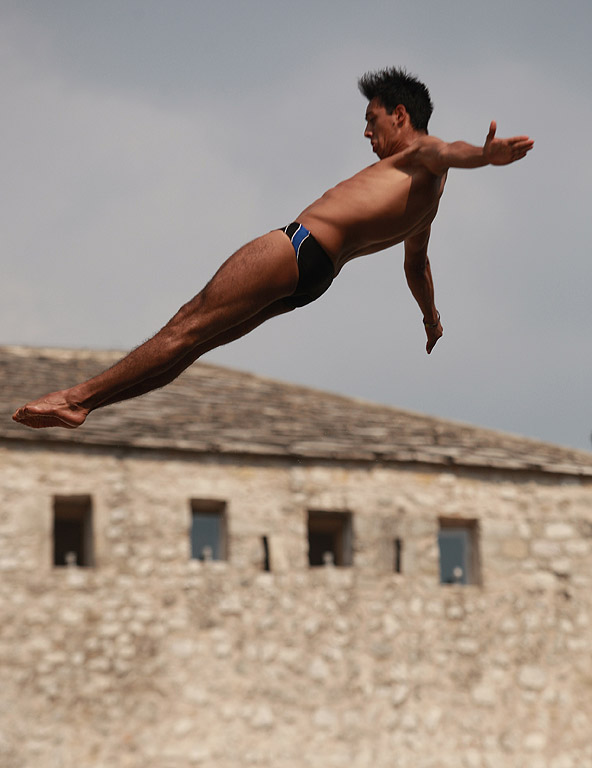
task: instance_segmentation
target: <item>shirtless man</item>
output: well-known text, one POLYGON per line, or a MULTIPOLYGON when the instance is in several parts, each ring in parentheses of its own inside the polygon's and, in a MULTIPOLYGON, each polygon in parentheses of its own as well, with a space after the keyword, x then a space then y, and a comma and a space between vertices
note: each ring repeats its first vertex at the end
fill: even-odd
POLYGON ((206 352, 241 337, 268 319, 309 303, 321 295, 348 261, 404 242, 405 254, 404 268, 408 285, 422 312, 427 339, 426 349, 429 354, 444 331, 435 305, 433 283, 427 252, 431 223, 435 218, 449 168, 475 168, 487 165, 506 165, 524 157, 534 144, 527 136, 496 140, 496 125, 493 121, 482 148, 462 142, 447 143, 427 134, 427 125, 433 108, 427 87, 404 71, 395 68, 365 75, 359 81, 360 90, 368 100, 364 135, 380 160, 330 190, 301 213, 292 225, 266 234, 241 248, 223 264, 211 281, 154 336, 103 373, 69 389, 51 393, 18 409, 12 419, 31 427, 79 427, 92 410, 137 396, 165 385, 206 352))

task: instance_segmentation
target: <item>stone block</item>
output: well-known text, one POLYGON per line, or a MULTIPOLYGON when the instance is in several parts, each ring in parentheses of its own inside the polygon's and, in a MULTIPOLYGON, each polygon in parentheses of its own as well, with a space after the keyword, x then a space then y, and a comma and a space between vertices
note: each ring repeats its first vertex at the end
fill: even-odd
POLYGON ((515 538, 504 540, 501 545, 501 555, 512 559, 517 559, 521 560, 529 556, 529 543, 523 539, 515 538))
POLYGON ((524 666, 519 669, 518 676, 518 683, 521 688, 531 691, 542 691, 545 687, 547 683, 547 674, 543 668, 535 666, 524 666))
POLYGON ((538 539, 533 541, 531 546, 533 555, 544 558, 555 557, 561 554, 562 550, 561 544, 555 541, 551 541, 544 539, 538 539))
POLYGON ((560 540, 580 538, 579 537, 578 533, 574 526, 568 523, 560 522, 547 524, 545 527, 545 536, 549 539, 560 540))
POLYGON ((568 558, 560 558, 552 561, 550 565, 552 572, 558 576, 563 577, 570 575, 572 571, 572 561, 568 558))
POLYGON ((250 723, 252 727, 258 730, 265 730, 270 729, 274 726, 275 718, 272 709, 267 705, 259 705, 255 710, 251 718, 250 723))
POLYGON ((489 685, 481 684, 472 689, 471 696, 474 702, 479 706, 491 708, 496 706, 498 702, 498 695, 495 688, 489 685))
POLYGON ((537 732, 530 732, 524 735, 524 748, 530 752, 542 752, 547 745, 548 738, 546 733, 539 731, 537 732))

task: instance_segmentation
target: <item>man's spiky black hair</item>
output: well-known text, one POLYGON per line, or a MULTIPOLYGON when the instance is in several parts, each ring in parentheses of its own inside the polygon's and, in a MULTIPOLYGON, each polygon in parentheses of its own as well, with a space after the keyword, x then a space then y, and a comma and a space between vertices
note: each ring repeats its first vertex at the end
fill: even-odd
POLYGON ((428 122, 433 110, 433 106, 428 88, 418 79, 401 68, 392 67, 374 72, 368 72, 359 79, 358 85, 361 92, 370 102, 376 97, 390 115, 399 104, 404 105, 410 117, 412 126, 416 129, 427 132, 428 122))

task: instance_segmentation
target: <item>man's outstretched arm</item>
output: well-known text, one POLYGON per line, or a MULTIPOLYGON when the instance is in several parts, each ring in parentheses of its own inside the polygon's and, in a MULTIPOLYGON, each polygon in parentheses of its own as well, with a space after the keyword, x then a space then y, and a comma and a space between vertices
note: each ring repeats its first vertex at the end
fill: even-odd
POLYGON ((404 268, 408 285, 423 314, 423 320, 427 337, 426 350, 429 355, 437 341, 443 334, 443 330, 438 312, 435 306, 433 281, 427 251, 430 233, 429 226, 426 230, 405 240, 405 257, 404 268))
POLYGON ((450 168, 476 168, 488 165, 507 165, 524 158, 534 145, 534 141, 527 136, 519 136, 501 139, 495 137, 497 127, 496 122, 492 121, 483 147, 476 146, 463 141, 448 143, 434 137, 427 136, 419 141, 408 151, 415 151, 418 157, 428 169, 437 175, 443 174, 450 168))

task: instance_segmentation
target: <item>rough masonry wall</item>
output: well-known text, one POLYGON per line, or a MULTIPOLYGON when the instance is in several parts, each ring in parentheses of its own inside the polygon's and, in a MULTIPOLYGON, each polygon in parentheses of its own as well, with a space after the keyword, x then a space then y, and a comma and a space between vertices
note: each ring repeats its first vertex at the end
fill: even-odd
POLYGON ((30 446, 2 451, 0 461, 0 764, 5 768, 176 768, 205 767, 316 768, 590 768, 592 761, 592 486, 579 481, 495 473, 455 473, 407 468, 233 463, 153 453, 113 455, 103 451, 39 450, 30 446), (91 494, 94 507, 96 568, 53 568, 51 564, 52 496, 91 494), (438 584, 438 516, 480 519, 481 586, 458 587, 438 584), (354 568, 307 568, 306 514, 308 509, 347 510, 354 515, 354 568), (225 499, 229 515, 230 562, 201 563, 189 559, 189 499, 225 499), (393 574, 391 543, 396 536, 404 540, 403 574, 393 574), (271 542, 272 573, 261 572, 261 536, 271 542))

